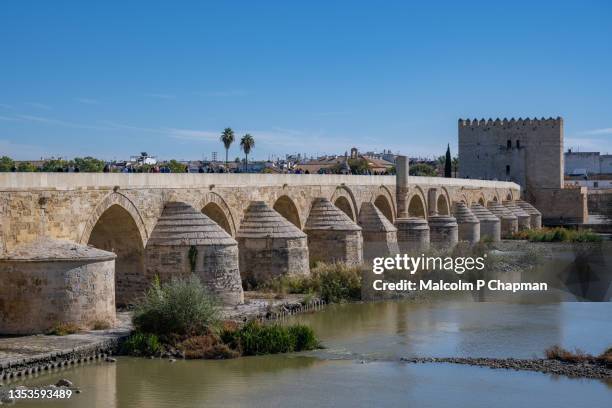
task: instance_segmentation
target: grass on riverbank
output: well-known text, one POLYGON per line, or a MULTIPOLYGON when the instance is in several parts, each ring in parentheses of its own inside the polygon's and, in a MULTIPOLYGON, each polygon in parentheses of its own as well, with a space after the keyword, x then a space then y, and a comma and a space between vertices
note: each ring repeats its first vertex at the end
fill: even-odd
POLYGON ((259 285, 256 289, 283 294, 310 294, 318 297, 328 303, 340 303, 338 302, 361 300, 361 294, 362 266, 351 266, 341 263, 325 264, 327 263, 319 263, 311 269, 311 276, 284 276, 272 279, 259 285))
POLYGON ((531 242, 598 242, 602 241, 602 237, 590 230, 576 230, 559 227, 553 228, 544 228, 532 230, 524 230, 513 234, 511 239, 527 240, 531 242))
POLYGON ((215 359, 233 358, 238 356, 280 353, 315 349, 319 347, 319 342, 312 328, 301 325, 266 325, 253 321, 240 326, 232 322, 221 322, 220 317, 219 305, 214 295, 207 290, 196 275, 185 278, 175 278, 163 285, 157 278, 137 305, 133 319, 135 330, 123 344, 121 349, 124 354, 139 356, 156 356, 179 357, 190 359, 200 358, 215 359))
POLYGON ((556 360, 569 363, 583 363, 587 362, 592 363, 608 365, 612 365, 612 347, 609 347, 608 349, 598 356, 590 355, 579 349, 572 351, 565 349, 558 345, 554 345, 545 350, 545 355, 548 360, 556 360))

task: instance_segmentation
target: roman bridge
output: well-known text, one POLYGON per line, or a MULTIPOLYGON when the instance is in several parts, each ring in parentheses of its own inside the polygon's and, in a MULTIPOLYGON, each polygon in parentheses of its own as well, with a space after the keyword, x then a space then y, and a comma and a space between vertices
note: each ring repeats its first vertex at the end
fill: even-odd
MULTIPOLYGON (((167 202, 183 202, 204 213, 234 237, 239 227, 243 213, 251 201, 261 200, 266 202, 284 217, 300 229, 304 228, 313 200, 318 197, 327 198, 356 222, 363 202, 372 202, 393 223, 397 217, 396 176, 264 174, 171 174, 69 173, 0 173, 0 243, 3 253, 42 236, 47 236, 115 250, 120 261, 124 254, 141 253, 146 246, 151 233, 167 202)), ((520 195, 520 188, 515 183, 465 179, 409 176, 407 189, 402 190, 408 207, 408 215, 425 218, 432 213, 449 214, 453 202, 480 203, 517 199, 520 195)))
MULTIPOLYGON (((89 328, 97 321, 115 322, 115 304, 130 304, 141 295, 155 275, 163 280, 190 272, 195 274, 228 305, 243 302, 243 286, 286 274, 310 274, 309 265, 317 261, 357 264, 374 257, 398 252, 398 244, 429 244, 429 225, 432 231, 432 242, 442 240, 452 246, 457 239, 458 224, 450 214, 453 203, 493 205, 518 199, 521 191, 515 183, 459 179, 409 177, 406 158, 398 160, 399 176, 229 174, 11 173, 0 173, 0 333, 43 333, 58 322, 74 322, 89 328)), ((481 234, 468 233, 467 240, 478 241, 481 234)), ((482 227, 475 221, 469 225, 472 231, 482 227)))

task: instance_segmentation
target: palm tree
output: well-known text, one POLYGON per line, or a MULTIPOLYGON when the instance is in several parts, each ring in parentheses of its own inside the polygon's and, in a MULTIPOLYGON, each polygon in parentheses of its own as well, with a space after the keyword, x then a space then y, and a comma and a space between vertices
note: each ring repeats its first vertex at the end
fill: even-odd
POLYGON ((255 145, 255 141, 253 137, 249 134, 248 133, 243 136, 241 140, 240 145, 245 154, 245 171, 249 172, 248 171, 248 155, 254 147, 255 145))
POLYGON ((228 152, 231 145, 234 141, 234 133, 232 129, 228 127, 229 128, 225 128, 221 135, 220 139, 224 145, 224 146, 226 150, 226 158, 225 162, 226 166, 226 170, 228 167, 228 152))

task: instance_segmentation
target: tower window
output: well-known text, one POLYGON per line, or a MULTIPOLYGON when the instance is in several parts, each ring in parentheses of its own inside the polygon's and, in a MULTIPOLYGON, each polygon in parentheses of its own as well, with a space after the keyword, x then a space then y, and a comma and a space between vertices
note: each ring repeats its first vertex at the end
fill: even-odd
POLYGON ((519 149, 520 147, 520 140, 517 139, 516 142, 516 148, 519 149))
POLYGON ((508 176, 510 173, 510 165, 506 165, 506 175, 508 176))
POLYGON ((507 149, 511 149, 511 140, 507 140, 507 149))

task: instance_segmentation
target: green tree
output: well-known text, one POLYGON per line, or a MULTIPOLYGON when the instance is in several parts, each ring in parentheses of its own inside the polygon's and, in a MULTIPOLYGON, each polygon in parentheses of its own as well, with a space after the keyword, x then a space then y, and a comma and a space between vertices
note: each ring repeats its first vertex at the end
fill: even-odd
POLYGON ((452 168, 454 173, 454 177, 457 177, 459 165, 459 162, 458 157, 454 157, 452 160, 452 168))
POLYGON ((101 160, 89 156, 82 158, 76 157, 74 160, 74 166, 79 169, 80 172, 102 172, 105 166, 105 162, 101 160))
POLYGON ((29 162, 21 162, 17 167, 17 171, 20 172, 36 172, 37 170, 37 168, 29 162))
POLYGON ((220 139, 224 145, 224 146, 226 150, 226 158, 225 163, 227 169, 228 163, 228 155, 229 149, 231 145, 234 141, 234 133, 232 129, 228 127, 229 128, 225 128, 221 135, 220 139))
POLYGON ((413 176, 425 176, 432 177, 437 176, 437 172, 435 168, 432 166, 428 164, 424 163, 418 163, 409 167, 409 174, 413 176))
POLYGON ((41 171, 46 172, 52 172, 63 171, 64 168, 68 166, 69 163, 65 160, 59 159, 49 159, 51 160, 46 160, 43 164, 41 171))
POLYGON ((8 172, 13 171, 14 165, 14 160, 7 156, 2 156, 0 159, 0 172, 8 172))
POLYGON ((241 140, 240 145, 245 154, 245 171, 249 172, 248 171, 248 156, 251 151, 254 147, 255 145, 255 141, 253 137, 249 134, 248 133, 243 136, 241 140))
POLYGON ((172 159, 167 164, 168 167, 172 173, 184 173, 186 170, 186 165, 185 165, 181 163, 176 160, 172 159))
POLYGON ((452 163, 450 150, 450 146, 448 143, 445 158, 444 177, 448 178, 452 177, 452 163))

